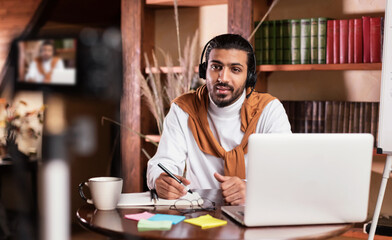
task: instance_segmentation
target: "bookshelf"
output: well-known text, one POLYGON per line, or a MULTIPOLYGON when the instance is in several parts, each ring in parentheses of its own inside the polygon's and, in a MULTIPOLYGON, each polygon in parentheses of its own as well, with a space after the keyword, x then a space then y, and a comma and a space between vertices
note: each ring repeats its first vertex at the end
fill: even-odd
POLYGON ((316 71, 345 70, 381 70, 381 63, 361 63, 357 64, 302 64, 294 65, 290 64, 284 65, 258 65, 257 67, 257 71, 262 72, 288 71, 316 71))

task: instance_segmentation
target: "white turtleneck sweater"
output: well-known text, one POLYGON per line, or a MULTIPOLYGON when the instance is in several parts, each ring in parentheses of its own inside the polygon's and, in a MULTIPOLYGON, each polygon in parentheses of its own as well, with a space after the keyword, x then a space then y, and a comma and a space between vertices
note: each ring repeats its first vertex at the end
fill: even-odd
MULTIPOLYGON (((155 181, 163 171, 156 164, 161 163, 173 173, 182 176, 184 171, 185 165, 187 166, 186 177, 191 183, 189 187, 192 189, 214 189, 219 188, 219 182, 214 178, 213 174, 217 172, 224 175, 224 160, 208 154, 203 153, 199 148, 188 125, 188 114, 182 110, 179 106, 173 103, 164 121, 164 128, 157 152, 153 158, 149 160, 147 171, 147 184, 150 189, 155 188, 155 181)), ((246 96, 245 90, 240 98, 232 104, 223 108, 216 106, 210 98, 208 113, 208 119, 210 128, 216 139, 227 152, 239 145, 242 139, 244 134, 241 130, 241 124, 240 111, 246 96)), ((277 100, 272 100, 264 109, 259 119, 256 129, 256 133, 291 133, 289 121, 282 104, 277 100)), ((245 158, 245 166, 247 167, 248 158, 246 153, 245 158)))

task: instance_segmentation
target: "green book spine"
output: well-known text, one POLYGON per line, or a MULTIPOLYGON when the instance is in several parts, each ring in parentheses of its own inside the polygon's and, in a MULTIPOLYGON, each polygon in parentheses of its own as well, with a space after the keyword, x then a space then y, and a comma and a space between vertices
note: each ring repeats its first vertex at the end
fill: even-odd
POLYGON ((317 64, 318 62, 318 18, 311 18, 311 28, 310 47, 310 56, 311 64, 317 64))
POLYGON ((310 64, 310 47, 311 27, 311 20, 309 19, 301 19, 300 22, 300 63, 303 64, 310 64))
MULTIPOLYGON (((262 63, 262 50, 261 33, 261 28, 259 28, 255 34, 255 47, 254 47, 256 59, 256 63, 257 65, 261 65, 262 63)), ((259 22, 257 20, 254 24, 254 29, 256 28, 259 22)))
POLYGON ((283 20, 277 20, 276 23, 276 64, 283 64, 283 20))
POLYGON ((269 58, 269 64, 276 64, 276 21, 269 21, 269 58))
POLYGON ((269 57, 269 23, 267 22, 263 22, 261 28, 262 26, 262 60, 263 64, 270 64, 269 57))
POLYGON ((283 64, 291 64, 291 21, 289 20, 283 20, 282 27, 283 45, 283 64))
POLYGON ((291 22, 291 63, 294 64, 300 64, 300 45, 301 35, 300 37, 301 29, 301 24, 299 19, 292 19, 291 22))
POLYGON ((319 18, 318 19, 318 64, 325 64, 326 62, 326 51, 327 25, 327 18, 321 17, 319 18))

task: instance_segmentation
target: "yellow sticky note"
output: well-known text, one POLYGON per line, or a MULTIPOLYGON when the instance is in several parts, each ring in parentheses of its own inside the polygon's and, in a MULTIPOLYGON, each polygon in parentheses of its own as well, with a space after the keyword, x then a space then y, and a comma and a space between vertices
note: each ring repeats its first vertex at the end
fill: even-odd
POLYGON ((185 219, 184 222, 199 226, 203 229, 205 229, 217 227, 222 226, 227 224, 227 221, 219 219, 213 217, 208 214, 195 218, 189 219, 185 219))

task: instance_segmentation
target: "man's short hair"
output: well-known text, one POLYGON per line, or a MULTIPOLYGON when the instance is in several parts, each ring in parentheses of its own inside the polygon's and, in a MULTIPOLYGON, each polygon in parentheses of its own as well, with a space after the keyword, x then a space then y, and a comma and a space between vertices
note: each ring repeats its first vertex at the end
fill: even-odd
POLYGON ((224 34, 215 37, 210 41, 206 50, 205 57, 206 63, 208 64, 209 55, 212 49, 234 49, 241 50, 247 52, 247 68, 248 66, 247 76, 246 87, 254 87, 256 80, 256 76, 255 72, 256 68, 255 63, 255 56, 254 51, 252 46, 246 39, 241 36, 237 34, 224 34))
POLYGON ((42 47, 47 45, 52 46, 54 53, 56 49, 54 43, 54 41, 53 40, 44 40, 41 45, 41 49, 42 47))

